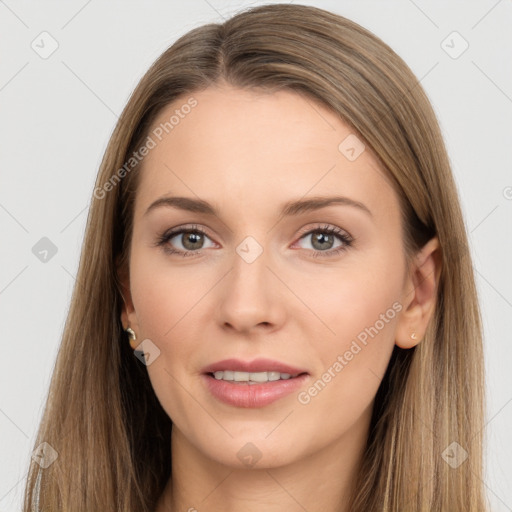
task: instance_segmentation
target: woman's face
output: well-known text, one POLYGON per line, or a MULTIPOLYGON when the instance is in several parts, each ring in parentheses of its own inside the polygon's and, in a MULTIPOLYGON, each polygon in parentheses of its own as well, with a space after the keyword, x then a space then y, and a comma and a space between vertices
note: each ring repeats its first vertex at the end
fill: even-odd
POLYGON ((348 126, 327 108, 290 91, 267 94, 225 87, 194 93, 164 108, 150 131, 135 206, 129 275, 129 300, 123 312, 123 323, 132 327, 149 355, 147 370, 157 397, 174 424, 173 434, 210 460, 237 467, 257 463, 259 467, 284 465, 335 445, 349 447, 366 438, 374 397, 387 367, 403 312, 412 298, 404 256, 398 197, 374 159, 348 126), (263 384, 224 380, 231 379, 271 380, 263 384), (302 376, 286 379, 286 365, 302 376), (272 360, 250 367, 251 362, 261 359, 272 360), (176 204, 163 200, 187 198, 176 204), (334 196, 347 199, 327 203, 334 196))

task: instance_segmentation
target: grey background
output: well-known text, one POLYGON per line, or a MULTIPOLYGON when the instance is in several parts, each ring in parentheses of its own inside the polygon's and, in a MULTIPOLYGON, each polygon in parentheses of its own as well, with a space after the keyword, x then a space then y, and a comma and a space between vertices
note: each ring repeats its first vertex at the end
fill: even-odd
MULTIPOLYGON (((134 86, 155 58, 182 34, 203 23, 221 21, 240 8, 268 2, 222 2, 218 0, 119 2, 82 1, 48 2, 0 0, 0 141, 0 221, 2 230, 0 292, 1 321, 0 424, 0 512, 19 511, 25 475, 69 304, 95 175, 112 129, 134 86), (49 238, 58 251, 43 263, 32 250, 43 236, 49 238), (53 37, 59 48, 45 60, 30 45, 35 44, 50 50, 53 37), (39 35, 46 30, 52 37, 39 35)), ((512 138, 512 4, 509 0, 449 1, 404 0, 400 1, 312 1, 304 3, 328 9, 356 21, 383 39, 409 64, 430 97, 443 129, 468 228, 484 322, 488 401, 485 485, 494 511, 512 511, 512 439, 509 433, 512 422, 511 336, 512 320, 512 226, 512 138), (465 52, 453 59, 464 47, 464 39, 470 45, 465 52)), ((83 343, 87 343, 88 333, 83 332, 83 343)))

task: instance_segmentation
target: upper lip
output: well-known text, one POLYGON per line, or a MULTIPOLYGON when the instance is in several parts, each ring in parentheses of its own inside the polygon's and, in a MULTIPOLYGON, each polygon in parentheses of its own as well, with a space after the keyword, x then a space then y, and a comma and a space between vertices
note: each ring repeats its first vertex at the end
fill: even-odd
POLYGON ((260 358, 250 361, 245 361, 234 358, 226 359, 210 364, 202 369, 202 373, 213 373, 217 371, 222 371, 226 370, 233 371, 239 371, 253 373, 269 371, 273 371, 293 375, 308 373, 306 370, 294 367, 276 360, 260 358))

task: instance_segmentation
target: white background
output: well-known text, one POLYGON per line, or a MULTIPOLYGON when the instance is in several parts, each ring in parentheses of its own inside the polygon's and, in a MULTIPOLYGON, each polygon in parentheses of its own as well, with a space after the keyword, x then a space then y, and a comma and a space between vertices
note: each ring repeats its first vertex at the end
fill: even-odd
MULTIPOLYGON (((75 280, 88 207, 98 167, 112 129, 133 88, 155 58, 184 33, 207 22, 221 22, 237 10, 264 2, 223 2, 219 0, 114 2, 86 1, 48 2, 0 0, 0 141, 0 221, 2 230, 0 290, 1 323, 0 424, 0 512, 19 511, 25 475, 75 280), (58 48, 47 60, 40 57, 30 45, 45 30, 58 42, 58 48), (44 236, 56 244, 58 251, 46 264, 35 257, 31 248, 44 236)), ((364 26, 388 43, 412 68, 433 103, 445 137, 468 228, 484 321, 488 397, 485 483, 493 511, 512 511, 512 377, 512 320, 512 149, 512 4, 509 0, 449 1, 404 0, 400 1, 317 1, 304 2, 341 14, 364 26), (469 48, 455 60, 446 53, 440 44, 455 30, 469 43, 469 48)), ((87 343, 88 332, 83 333, 83 343, 87 343)))

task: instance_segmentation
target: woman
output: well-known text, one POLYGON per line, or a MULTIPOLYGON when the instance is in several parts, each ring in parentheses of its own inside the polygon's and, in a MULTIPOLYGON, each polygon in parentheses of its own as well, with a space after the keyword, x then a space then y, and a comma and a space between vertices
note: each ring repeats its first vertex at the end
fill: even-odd
POLYGON ((210 24, 185 34, 154 63, 133 93, 112 136, 96 182, 74 294, 37 442, 26 491, 25 509, 89 511, 266 510, 381 511, 485 511, 482 482, 483 376, 481 323, 465 229, 450 166, 435 115, 419 83, 404 62, 378 38, 351 21, 317 8, 282 4, 249 9, 220 25, 210 24))

